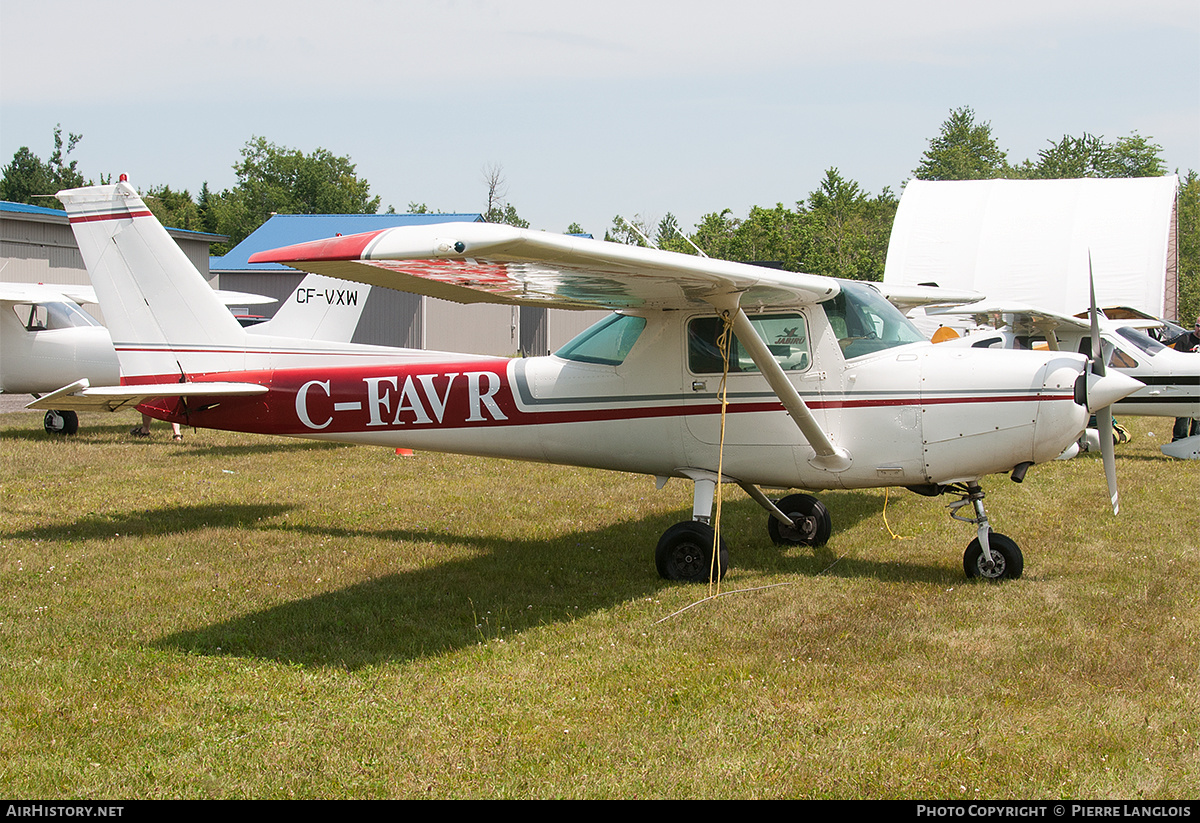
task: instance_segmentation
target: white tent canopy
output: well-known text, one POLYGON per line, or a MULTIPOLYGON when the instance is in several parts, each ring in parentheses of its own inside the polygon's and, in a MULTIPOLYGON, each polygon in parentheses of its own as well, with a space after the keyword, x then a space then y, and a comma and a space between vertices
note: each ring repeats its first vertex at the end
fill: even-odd
POLYGON ((1174 317, 1176 308, 1175 238, 1173 228, 1178 181, 1177 175, 1153 178, 1045 180, 909 181, 904 188, 890 240, 883 282, 898 285, 933 283, 945 288, 974 290, 986 295, 990 302, 1014 301, 1065 314, 1086 310, 1089 304, 1089 251, 1096 282, 1097 303, 1102 306, 1130 306, 1160 317, 1174 317))

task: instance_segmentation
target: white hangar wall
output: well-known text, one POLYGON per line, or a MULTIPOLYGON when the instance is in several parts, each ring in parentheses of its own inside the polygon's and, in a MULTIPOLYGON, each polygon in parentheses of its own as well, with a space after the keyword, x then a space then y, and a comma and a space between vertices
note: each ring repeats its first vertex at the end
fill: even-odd
POLYGON ((908 181, 902 194, 889 245, 883 282, 907 285, 931 283, 947 288, 976 290, 992 301, 1015 301, 1070 315, 1087 309, 1089 302, 1089 255, 1095 276, 1097 299, 1100 306, 1130 306, 1160 317, 1177 320, 1177 262, 1176 211, 1179 177, 1047 180, 908 181))

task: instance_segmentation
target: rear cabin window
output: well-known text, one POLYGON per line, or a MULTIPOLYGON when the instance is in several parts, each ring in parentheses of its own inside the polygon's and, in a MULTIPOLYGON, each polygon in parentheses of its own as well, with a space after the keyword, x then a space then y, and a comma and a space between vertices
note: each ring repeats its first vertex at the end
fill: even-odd
MULTIPOLYGON (((811 358, 806 321, 802 314, 752 316, 750 321, 771 352, 775 359, 786 372, 804 370, 809 367, 811 358)), ((718 340, 723 328, 723 322, 716 316, 695 318, 688 323, 688 360, 691 373, 702 374, 723 373, 724 364, 718 340)), ((730 373, 749 373, 760 371, 749 354, 735 337, 731 346, 729 367, 730 373)))

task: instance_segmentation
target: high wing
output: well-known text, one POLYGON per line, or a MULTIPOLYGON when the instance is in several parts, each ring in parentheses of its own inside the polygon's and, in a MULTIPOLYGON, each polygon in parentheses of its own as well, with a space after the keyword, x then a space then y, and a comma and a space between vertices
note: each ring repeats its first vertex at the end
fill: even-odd
POLYGON ((81 305, 98 303, 94 289, 87 285, 2 282, 0 286, 0 301, 18 303, 30 303, 61 302, 65 299, 81 305))
POLYGON ((960 306, 964 304, 972 304, 985 298, 982 293, 972 291, 948 289, 932 286, 877 283, 875 286, 884 297, 906 315, 911 309, 920 308, 960 306))
POLYGON ((810 304, 833 298, 840 291, 836 280, 827 277, 794 273, 709 258, 486 223, 449 223, 426 226, 400 227, 300 244, 251 255, 250 263, 279 262, 309 272, 465 303, 487 302, 567 309, 683 308, 716 303, 728 304, 735 297, 745 311, 760 306, 810 304))
POLYGON ((1066 331, 1086 333, 1090 330, 1089 320, 1061 314, 1015 302, 990 303, 985 301, 967 305, 952 307, 931 308, 926 311, 929 316, 962 316, 971 318, 978 326, 990 326, 997 329, 1007 328, 1017 335, 1041 334, 1048 337, 1066 331))
POLYGON ((258 384, 223 382, 209 382, 169 383, 91 387, 88 380, 84 378, 37 399, 24 407, 31 409, 90 411, 102 410, 113 411, 127 407, 134 407, 148 399, 164 397, 208 398, 265 394, 270 389, 266 386, 258 384))

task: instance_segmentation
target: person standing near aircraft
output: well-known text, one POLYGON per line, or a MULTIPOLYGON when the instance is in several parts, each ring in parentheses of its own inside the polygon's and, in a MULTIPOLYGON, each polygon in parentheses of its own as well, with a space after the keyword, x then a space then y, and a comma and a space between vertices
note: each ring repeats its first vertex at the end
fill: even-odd
MULTIPOLYGON (((130 434, 135 437, 150 437, 150 425, 154 418, 144 413, 143 412, 141 425, 137 426, 130 430, 130 434)), ((179 423, 173 421, 171 424, 173 434, 171 439, 175 442, 182 442, 183 438, 179 423)))
MULTIPOLYGON (((1180 352, 1200 353, 1200 315, 1197 315, 1192 331, 1181 334, 1168 344, 1172 348, 1180 352)), ((1173 434, 1172 442, 1200 434, 1200 418, 1193 418, 1181 417, 1176 419, 1173 434)))

